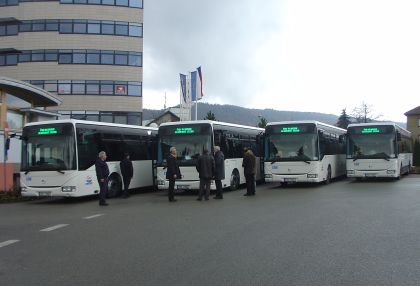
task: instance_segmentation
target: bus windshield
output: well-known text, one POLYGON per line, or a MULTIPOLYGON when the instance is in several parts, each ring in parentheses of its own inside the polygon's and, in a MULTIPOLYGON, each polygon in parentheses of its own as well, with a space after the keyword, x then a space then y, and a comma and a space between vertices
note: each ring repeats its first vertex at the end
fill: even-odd
POLYGON ((319 157, 317 137, 316 134, 310 133, 298 133, 296 134, 268 134, 266 142, 266 156, 265 160, 274 162, 275 161, 311 161, 318 160, 319 157))
POLYGON ((53 171, 76 170, 75 138, 72 124, 65 124, 43 125, 29 126, 25 127, 23 131, 22 158, 21 171, 53 171))
POLYGON ((158 158, 158 163, 163 163, 169 154, 169 149, 174 146, 177 150, 177 158, 179 161, 180 165, 195 165, 197 158, 202 154, 204 149, 211 151, 212 142, 211 127, 209 124, 199 124, 188 126, 183 125, 173 126, 161 126, 159 130, 160 148, 158 158))
POLYGON ((395 149, 395 141, 394 134, 349 134, 348 141, 348 158, 361 159, 365 158, 366 159, 370 158, 375 159, 375 158, 380 159, 395 158, 396 154, 395 149))

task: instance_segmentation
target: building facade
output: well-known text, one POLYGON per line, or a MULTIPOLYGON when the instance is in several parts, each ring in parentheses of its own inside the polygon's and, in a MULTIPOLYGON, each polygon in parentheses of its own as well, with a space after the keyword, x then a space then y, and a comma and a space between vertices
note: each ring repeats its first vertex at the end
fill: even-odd
POLYGON ((407 130, 409 130, 412 134, 413 141, 414 140, 419 140, 420 142, 420 106, 406 112, 405 114, 407 117, 407 130))
POLYGON ((143 34, 143 0, 0 0, 0 75, 28 82, 58 96, 62 102, 59 106, 49 108, 48 110, 60 113, 62 118, 70 118, 138 125, 142 122, 143 34))

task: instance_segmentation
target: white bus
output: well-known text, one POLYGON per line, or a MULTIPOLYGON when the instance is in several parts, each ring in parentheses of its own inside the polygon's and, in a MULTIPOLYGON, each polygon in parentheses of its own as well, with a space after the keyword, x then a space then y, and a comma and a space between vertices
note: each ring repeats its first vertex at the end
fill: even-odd
POLYGON ((349 124, 347 131, 347 176, 359 179, 367 177, 398 178, 405 173, 409 173, 413 160, 412 141, 410 132, 393 123, 361 123, 359 124, 349 124))
MULTIPOLYGON (((257 158, 257 169, 256 180, 262 179, 260 159, 261 148, 257 141, 257 137, 262 135, 264 129, 227 123, 203 120, 197 121, 190 121, 171 123, 164 123, 160 126, 158 132, 159 136, 157 169, 157 177, 158 189, 168 189, 169 183, 166 179, 166 159, 169 154, 170 147, 176 147, 182 178, 175 181, 175 188, 181 190, 195 190, 199 189, 199 175, 196 169, 196 162, 198 157, 202 154, 205 148, 213 153, 213 146, 217 145, 220 146, 225 158, 225 179, 221 181, 223 187, 230 187, 231 191, 237 189, 241 183, 245 183, 245 178, 242 165, 244 152, 244 148, 251 148, 257 158)), ((214 182, 212 182, 211 189, 216 190, 214 182)))
POLYGON ((315 121, 286 121, 282 122, 268 123, 265 130, 265 151, 264 164, 265 178, 266 182, 279 182, 283 184, 301 182, 312 182, 316 183, 321 182, 329 183, 334 178, 345 175, 346 171, 345 142, 344 137, 346 130, 330 125, 315 121))
POLYGON ((99 190, 95 169, 95 161, 100 151, 105 151, 108 157, 107 161, 110 172, 108 187, 108 197, 118 196, 122 189, 122 178, 119 163, 125 152, 129 153, 133 163, 134 175, 130 185, 130 189, 152 187, 154 183, 153 162, 156 158, 157 128, 152 128, 136 126, 77 120, 55 120, 27 124, 23 129, 22 138, 21 183, 22 196, 44 196, 77 197, 98 194, 99 190))

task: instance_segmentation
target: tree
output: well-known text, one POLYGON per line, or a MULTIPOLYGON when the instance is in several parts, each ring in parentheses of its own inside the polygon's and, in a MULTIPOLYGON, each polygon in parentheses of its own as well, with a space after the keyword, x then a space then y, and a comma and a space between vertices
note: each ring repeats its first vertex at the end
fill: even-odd
POLYGON ((364 101, 359 107, 355 107, 352 112, 351 116, 354 118, 357 123, 365 123, 372 122, 381 117, 383 115, 373 115, 373 110, 371 105, 367 105, 364 101))
POLYGON ((339 128, 347 129, 347 126, 351 123, 350 116, 346 113, 346 109, 343 109, 341 114, 337 121, 336 126, 341 127, 339 128))
POLYGON ((204 120, 209 120, 216 121, 216 117, 215 117, 214 113, 211 112, 213 111, 208 111, 206 117, 205 116, 204 120))
POLYGON ((257 127, 261 128, 265 128, 268 122, 267 123, 267 119, 261 116, 259 116, 260 120, 260 121, 257 125, 257 127))

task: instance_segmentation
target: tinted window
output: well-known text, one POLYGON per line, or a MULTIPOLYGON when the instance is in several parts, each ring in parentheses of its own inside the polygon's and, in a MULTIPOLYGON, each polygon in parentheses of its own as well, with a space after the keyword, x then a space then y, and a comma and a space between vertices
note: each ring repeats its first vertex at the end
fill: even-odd
POLYGON ((96 54, 92 53, 88 53, 87 56, 87 63, 90 64, 99 64, 100 62, 100 57, 99 53, 96 54))
POLYGON ((89 23, 88 26, 88 33, 95 34, 99 34, 100 32, 100 24, 98 23, 89 23))
POLYGON ((113 54, 101 54, 101 63, 104 64, 114 64, 114 58, 113 54))
POLYGON ((6 58, 6 65, 17 65, 18 60, 18 56, 16 55, 7 55, 6 58))

